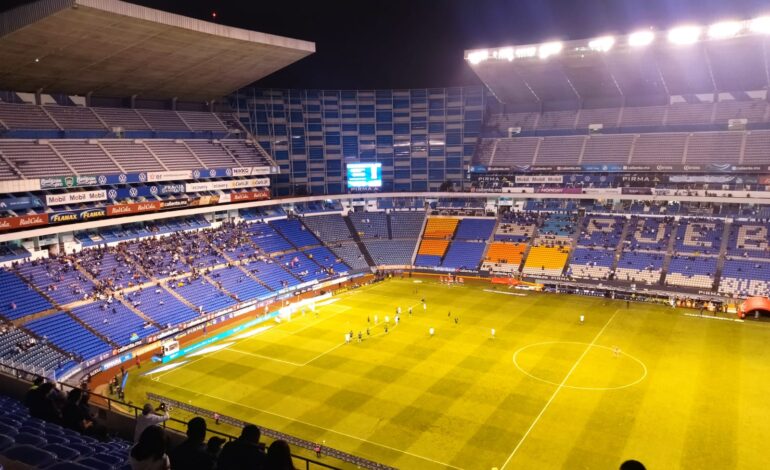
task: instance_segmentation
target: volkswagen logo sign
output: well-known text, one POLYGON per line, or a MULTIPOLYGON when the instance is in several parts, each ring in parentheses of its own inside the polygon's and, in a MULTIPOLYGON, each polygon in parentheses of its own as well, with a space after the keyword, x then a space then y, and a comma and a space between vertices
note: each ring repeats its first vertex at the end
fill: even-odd
POLYGON ((150 189, 150 193, 153 195, 157 195, 158 191, 158 187, 156 186, 151 186, 150 189))
POLYGON ((127 180, 127 175, 123 174, 120 174, 118 178, 120 183, 125 183, 127 180))
POLYGON ((111 189, 108 191, 108 195, 110 199, 117 199, 118 195, 117 190, 113 189, 111 189))
POLYGON ((200 176, 200 171, 198 170, 194 170, 193 173, 193 178, 198 179, 200 176))
POLYGON ((137 188, 132 187, 131 189, 130 187, 129 193, 131 197, 136 197, 138 194, 138 192, 137 188))
POLYGON ((139 181, 144 182, 147 180, 147 176, 146 173, 139 173, 139 181))
POLYGON ((98 177, 98 181, 100 185, 105 185, 107 182, 107 178, 105 175, 101 175, 98 177))
POLYGON ((232 176, 232 169, 228 168, 227 168, 225 172, 226 174, 226 176, 232 176))
POLYGON ((215 169, 210 169, 209 171, 209 175, 210 177, 214 177, 218 174, 217 173, 215 169))

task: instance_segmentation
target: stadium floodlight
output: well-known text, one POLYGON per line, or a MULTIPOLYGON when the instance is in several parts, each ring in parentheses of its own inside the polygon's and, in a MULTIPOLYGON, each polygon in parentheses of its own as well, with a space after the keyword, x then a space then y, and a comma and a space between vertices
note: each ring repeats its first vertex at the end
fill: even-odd
POLYGON ((708 36, 712 39, 725 39, 735 37, 741 30, 743 26, 741 22, 737 21, 723 21, 711 25, 708 29, 708 36))
POLYGON ((749 30, 754 33, 761 34, 770 34, 770 16, 764 16, 762 17, 758 17, 751 20, 749 26, 749 30))
POLYGON ((534 46, 528 46, 524 47, 520 47, 515 49, 514 54, 516 58, 528 58, 535 57, 537 53, 537 48, 534 46))
POLYGON ((693 25, 686 25, 673 28, 668 33, 668 39, 672 44, 683 45, 688 45, 696 43, 700 37, 701 33, 701 27, 693 25))
POLYGON ((514 61, 514 49, 511 47, 507 47, 499 49, 495 52, 497 60, 503 60, 514 61))
POLYGON ((629 46, 634 47, 641 47, 646 46, 650 44, 654 41, 655 35, 654 31, 646 30, 644 31, 638 31, 633 33, 629 35, 628 42, 629 46))
POLYGON ((589 41, 589 48, 594 51, 601 52, 606 52, 610 50, 614 46, 615 42, 615 38, 612 36, 603 36, 589 41))
POLYGON ((561 52, 563 45, 562 43, 557 41, 558 42, 551 42, 542 44, 539 46, 538 53, 539 58, 544 60, 551 56, 555 55, 561 52))
POLYGON ((469 52, 468 56, 468 60, 471 64, 476 65, 489 58, 489 51, 486 49, 480 49, 482 50, 477 50, 469 52))

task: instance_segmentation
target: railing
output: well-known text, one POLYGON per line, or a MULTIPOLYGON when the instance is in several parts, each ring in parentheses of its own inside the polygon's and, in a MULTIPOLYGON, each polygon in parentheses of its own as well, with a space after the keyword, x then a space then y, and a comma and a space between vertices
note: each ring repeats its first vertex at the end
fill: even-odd
MULTIPOLYGON (((89 392, 90 402, 94 406, 136 418, 142 413, 142 408, 111 397, 89 392)), ((30 385, 36 378, 41 377, 36 373, 9 365, 5 363, 0 363, 0 372, 13 377, 30 385)), ((331 470, 342 470, 338 467, 293 453, 292 457, 295 461, 301 461, 305 470, 320 468, 331 470)), ((291 436, 262 428, 260 428, 265 435, 278 439, 283 439, 293 445, 306 448, 297 444, 300 440, 291 436)), ((210 412, 198 413, 189 406, 173 400, 160 397, 164 403, 171 403, 174 407, 187 410, 199 415, 210 417, 214 414, 210 412)), ((162 426, 168 427, 166 423, 173 423, 180 429, 170 428, 179 431, 185 429, 187 422, 171 417, 162 426)), ((232 435, 209 428, 207 432, 229 441, 237 439, 232 435)), ((76 387, 63 382, 56 382, 61 392, 68 392, 76 387)), ((359 467, 377 470, 396 470, 391 467, 375 464, 380 466, 363 466, 359 467)), ((244 422, 230 417, 226 423, 243 428, 244 422)), ((324 448, 324 454, 342 460, 333 449, 324 448)), ((159 396, 148 393, 148 396, 159 396)), ((359 459, 364 463, 364 459, 359 459)), ((347 462, 357 462, 359 460, 347 462)))
MULTIPOLYGON (((373 470, 396 470, 395 468, 366 459, 341 451, 302 439, 271 429, 259 426, 261 433, 273 439, 281 439, 296 447, 302 448, 329 456, 348 463, 354 464, 358 468, 373 470)), ((244 427, 247 423, 241 420, 224 415, 220 415, 208 410, 175 400, 152 393, 148 392, 147 397, 149 400, 167 404, 179 409, 185 410, 198 416, 203 416, 218 420, 223 423, 240 428, 244 427)), ((336 468, 331 466, 312 460, 313 463, 329 469, 336 468)))

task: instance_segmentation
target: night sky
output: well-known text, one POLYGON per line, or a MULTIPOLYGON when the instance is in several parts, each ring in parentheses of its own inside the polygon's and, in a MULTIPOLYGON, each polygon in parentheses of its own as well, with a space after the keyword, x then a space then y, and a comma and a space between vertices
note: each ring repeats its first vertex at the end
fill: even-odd
MULTIPOLYGON (((211 21, 213 12, 217 13, 216 22, 228 25, 316 42, 316 53, 258 82, 263 87, 346 89, 442 87, 480 83, 463 59, 463 50, 472 48, 533 43, 556 39, 581 39, 611 33, 625 33, 638 28, 652 26, 663 29, 683 22, 707 23, 727 19, 744 19, 770 13, 770 4, 764 0, 437 0, 134 0, 130 2, 196 18, 211 21)), ((24 0, 0 0, 0 10, 28 2, 24 0)))

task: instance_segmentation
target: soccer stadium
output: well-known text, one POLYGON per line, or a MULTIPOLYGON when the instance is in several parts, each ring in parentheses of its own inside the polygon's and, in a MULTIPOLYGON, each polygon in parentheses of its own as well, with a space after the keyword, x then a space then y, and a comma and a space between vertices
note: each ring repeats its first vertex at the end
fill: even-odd
POLYGON ((0 468, 73 470, 176 469, 676 469, 757 469, 769 466, 762 442, 770 432, 770 409, 762 403, 770 389, 770 243, 770 17, 751 11, 739 20, 649 28, 576 39, 469 48, 456 59, 479 83, 462 87, 394 89, 302 89, 258 86, 260 80, 316 54, 315 42, 238 28, 116 0, 37 0, 0 12, 0 446, 0 468))

